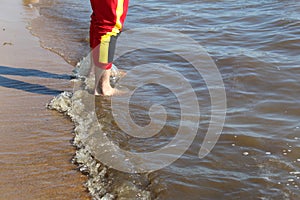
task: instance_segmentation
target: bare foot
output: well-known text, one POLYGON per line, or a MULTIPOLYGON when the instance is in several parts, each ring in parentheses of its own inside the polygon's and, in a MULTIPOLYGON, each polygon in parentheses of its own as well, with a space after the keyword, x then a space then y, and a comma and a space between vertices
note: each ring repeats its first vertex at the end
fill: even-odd
POLYGON ((113 88, 109 85, 105 85, 101 84, 103 85, 99 87, 102 87, 100 88, 95 87, 95 92, 93 93, 97 96, 113 96, 116 92, 114 88, 113 88))
POLYGON ((107 86, 102 86, 102 88, 95 88, 94 95, 97 96, 115 96, 124 95, 128 93, 128 91, 115 88, 110 87, 112 86, 106 87, 107 86))
POLYGON ((99 68, 95 68, 95 84, 94 95, 99 96, 105 96, 122 95, 127 93, 128 92, 115 88, 113 88, 110 84, 110 83, 109 79, 111 74, 111 70, 103 70, 99 68))

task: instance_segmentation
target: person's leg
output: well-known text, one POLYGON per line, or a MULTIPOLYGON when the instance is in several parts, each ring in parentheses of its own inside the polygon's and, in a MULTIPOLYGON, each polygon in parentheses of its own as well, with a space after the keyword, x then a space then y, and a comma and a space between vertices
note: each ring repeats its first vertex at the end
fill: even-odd
POLYGON ((101 44, 100 42, 99 47, 94 48, 92 52, 92 63, 94 68, 95 74, 95 85, 94 94, 97 95, 112 96, 112 95, 120 93, 117 89, 113 88, 110 84, 110 80, 112 63, 113 60, 117 36, 110 36, 108 37, 102 37, 101 44))
POLYGON ((115 89, 110 86, 110 80, 111 70, 115 47, 118 34, 121 32, 126 15, 128 7, 128 0, 90 0, 93 11, 91 18, 90 37, 90 45, 93 50, 92 53, 92 63, 94 68, 95 74, 95 95, 103 95, 110 96, 119 92, 115 89))
POLYGON ((111 69, 107 70, 103 70, 97 67, 95 69, 95 85, 94 94, 97 95, 111 96, 115 94, 117 92, 116 89, 111 87, 110 82, 111 69))

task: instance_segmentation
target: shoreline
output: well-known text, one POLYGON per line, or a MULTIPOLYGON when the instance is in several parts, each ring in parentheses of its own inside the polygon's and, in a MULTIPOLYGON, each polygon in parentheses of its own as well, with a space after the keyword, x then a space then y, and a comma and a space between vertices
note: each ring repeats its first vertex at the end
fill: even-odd
MULTIPOLYGON (((1 198, 8 199, 91 199, 83 185, 87 178, 80 173, 70 161, 75 153, 75 149, 71 144, 72 137, 71 133, 74 126, 71 121, 57 112, 47 110, 45 106, 51 99, 62 91, 68 91, 72 89, 68 76, 73 68, 64 59, 50 51, 41 47, 39 39, 31 34, 27 22, 37 16, 37 12, 30 6, 26 7, 19 2, 4 0, 0 17, 1 30, 0 37, 0 73, 1 83, 0 87, 1 99, 0 113, 1 139, 0 145, 1 151, 0 161, 2 166, 0 170, 0 188, 1 198)), ((22 1, 26 3, 30 1, 22 1)))

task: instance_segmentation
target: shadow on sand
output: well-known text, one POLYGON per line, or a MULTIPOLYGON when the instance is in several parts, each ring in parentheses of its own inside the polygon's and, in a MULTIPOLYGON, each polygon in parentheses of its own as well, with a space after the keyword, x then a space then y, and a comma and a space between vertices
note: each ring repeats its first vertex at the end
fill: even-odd
POLYGON ((13 79, 2 76, 1 75, 10 75, 28 77, 50 78, 55 79, 61 79, 70 80, 71 78, 69 75, 65 74, 55 74, 38 70, 33 69, 15 68, 4 66, 0 66, 0 85, 2 87, 11 88, 28 92, 33 93, 47 95, 57 95, 62 92, 62 91, 49 88, 43 85, 29 83, 13 79))

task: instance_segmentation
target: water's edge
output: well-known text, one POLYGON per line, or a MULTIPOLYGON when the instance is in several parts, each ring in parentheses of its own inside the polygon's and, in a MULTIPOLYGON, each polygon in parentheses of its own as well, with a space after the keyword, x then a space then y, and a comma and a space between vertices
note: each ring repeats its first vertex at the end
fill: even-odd
MULTIPOLYGON (((85 184, 85 186, 89 192, 93 199, 112 200, 117 197, 109 191, 109 187, 111 182, 107 177, 108 177, 107 167, 96 161, 91 154, 80 142, 80 138, 81 134, 85 134, 83 130, 80 131, 76 128, 80 122, 76 119, 72 113, 72 103, 71 103, 74 99, 73 93, 64 91, 59 95, 53 98, 46 106, 49 110, 55 110, 65 115, 69 116, 71 120, 75 127, 74 129, 75 135, 72 141, 72 145, 77 149, 73 158, 71 162, 78 167, 78 169, 83 175, 88 176, 88 180, 85 184)), ((69 65, 75 65, 70 62, 62 55, 59 52, 47 47, 43 42, 40 36, 32 26, 34 20, 38 20, 41 17, 38 3, 23 2, 25 7, 26 5, 33 10, 33 15, 29 16, 26 20, 27 25, 26 27, 30 34, 39 39, 40 46, 44 49, 56 54, 64 59, 69 65)))
MULTIPOLYGON (((214 149, 206 159, 199 160, 196 154, 202 141, 201 135, 206 133, 205 118, 200 129, 199 136, 183 158, 167 169, 145 175, 131 175, 118 172, 107 167, 93 157, 88 146, 82 142, 86 136, 90 134, 88 112, 80 113, 87 106, 81 102, 87 90, 83 88, 71 93, 62 93, 49 103, 49 108, 57 110, 69 116, 75 125, 74 144, 78 150, 72 162, 89 178, 86 186, 94 199, 183 199, 187 198, 198 200, 200 195, 202 199, 250 199, 254 198, 267 199, 299 199, 299 132, 299 85, 298 76, 300 71, 298 59, 299 42, 299 4, 295 1, 267 1, 253 2, 237 1, 229 3, 225 1, 209 2, 192 1, 172 3, 168 1, 158 2, 151 1, 142 3, 132 2, 126 28, 145 27, 154 25, 171 27, 186 34, 205 46, 214 58, 223 77, 227 95, 228 113, 222 135, 214 149), (154 180, 156 175, 163 181, 154 180), (167 188, 167 192, 158 193, 167 188)), ((84 57, 88 46, 87 38, 90 8, 88 2, 76 0, 40 0, 41 4, 40 17, 33 22, 31 33, 40 38, 40 43, 42 47, 59 55, 68 63, 75 66, 79 59, 84 57)), ((155 60, 168 63, 185 75, 190 76, 184 65, 169 55, 152 55, 146 52, 136 52, 136 54, 129 55, 126 60, 116 64, 126 70, 142 62, 151 63, 155 60)), ((199 91, 200 105, 205 113, 208 94, 197 76, 192 76, 195 87, 199 91)), ((121 135, 112 118, 101 124, 107 129, 113 128, 117 136, 121 135)), ((109 103, 100 101, 103 109, 111 110, 109 103)), ((131 145, 135 142, 125 140, 122 147, 131 145)), ((151 89, 144 96, 155 96, 151 89)), ((157 90, 158 95, 164 95, 164 90, 157 90)), ((113 141, 117 143, 119 138, 112 137, 113 141)), ((143 110, 137 107, 138 115, 143 110)), ((84 79, 75 79, 74 82, 79 82, 84 79)), ((162 97, 156 101, 163 101, 162 97)))
MULTIPOLYGON (((150 180, 148 179, 148 175, 135 175, 123 173, 110 168, 104 165, 98 160, 94 158, 88 146, 84 144, 85 139, 90 135, 94 134, 95 130, 96 122, 87 123, 86 119, 90 119, 90 116, 96 113, 88 113, 83 99, 88 96, 87 88, 83 86, 82 88, 72 93, 70 92, 64 92, 53 98, 47 106, 48 109, 55 110, 66 115, 71 119, 75 126, 73 144, 77 150, 72 162, 77 165, 79 170, 89 178, 85 185, 93 199, 109 200, 118 199, 134 199, 149 200, 154 198, 149 190, 150 180), (142 181, 147 182, 147 184, 141 184, 142 181)), ((77 79, 73 79, 72 81, 88 87, 94 81, 91 81, 87 78, 78 77, 77 79)), ((78 65, 80 68, 80 63, 78 65)))

